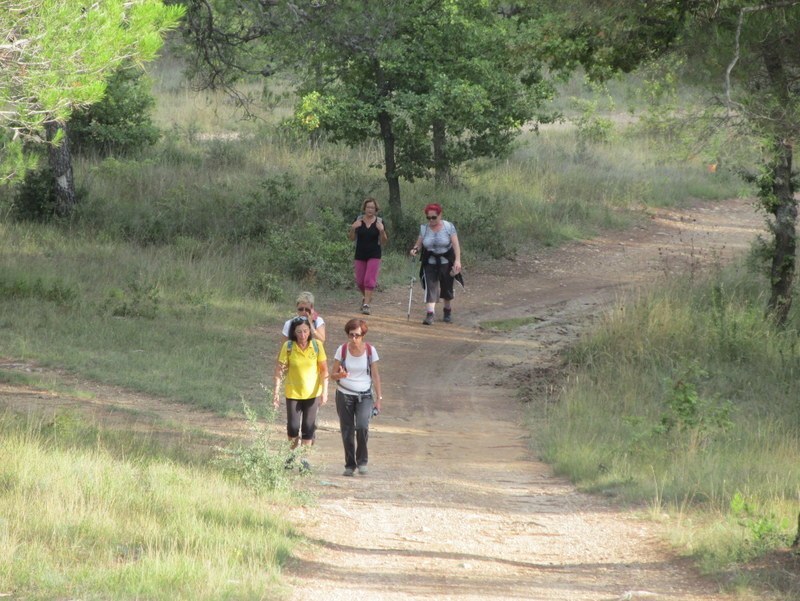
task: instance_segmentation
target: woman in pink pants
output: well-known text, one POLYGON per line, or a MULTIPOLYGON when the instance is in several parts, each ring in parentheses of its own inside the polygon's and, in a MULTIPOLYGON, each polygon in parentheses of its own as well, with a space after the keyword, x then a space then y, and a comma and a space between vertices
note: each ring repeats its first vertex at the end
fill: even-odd
POLYGON ((356 242, 354 265, 354 271, 357 288, 362 292, 361 313, 370 315, 370 306, 380 270, 382 246, 389 241, 383 221, 377 214, 380 210, 377 201, 373 198, 366 198, 362 205, 362 214, 351 224, 348 234, 348 238, 356 242))

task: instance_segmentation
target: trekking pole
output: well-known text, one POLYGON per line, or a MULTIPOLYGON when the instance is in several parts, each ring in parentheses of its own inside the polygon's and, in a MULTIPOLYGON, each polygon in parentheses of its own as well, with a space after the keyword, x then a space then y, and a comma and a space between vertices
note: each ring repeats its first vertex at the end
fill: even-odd
POLYGON ((412 305, 413 287, 416 280, 413 269, 414 265, 414 260, 412 257, 411 264, 412 268, 410 277, 409 290, 409 295, 407 313, 407 321, 410 320, 411 307, 412 305))

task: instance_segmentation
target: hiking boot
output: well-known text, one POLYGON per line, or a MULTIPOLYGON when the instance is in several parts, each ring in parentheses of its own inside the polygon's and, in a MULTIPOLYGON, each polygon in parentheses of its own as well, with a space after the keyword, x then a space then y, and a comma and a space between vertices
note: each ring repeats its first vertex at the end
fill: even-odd
POLYGON ((342 475, 347 477, 351 477, 355 475, 354 474, 355 470, 353 468, 349 468, 349 467, 345 469, 342 475))
POLYGON ((435 317, 433 312, 427 312, 426 316, 422 322, 425 325, 432 325, 434 322, 434 317, 435 317))
POLYGON ((361 313, 365 315, 370 315, 370 307, 368 304, 364 303, 361 307, 361 313))
POLYGON ((302 474, 310 473, 312 470, 310 463, 305 459, 301 459, 299 471, 302 474))
POLYGON ((452 309, 445 308, 443 312, 443 321, 446 323, 451 323, 452 321, 452 309))
POLYGON ((368 468, 366 465, 358 466, 358 469, 359 474, 364 475, 368 474, 368 468))

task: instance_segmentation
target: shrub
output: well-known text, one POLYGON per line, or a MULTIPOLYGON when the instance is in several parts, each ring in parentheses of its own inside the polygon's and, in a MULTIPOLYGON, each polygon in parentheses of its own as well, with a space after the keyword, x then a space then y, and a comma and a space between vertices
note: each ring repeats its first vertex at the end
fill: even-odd
POLYGON ((77 110, 70 120, 68 129, 73 150, 77 153, 96 153, 102 156, 133 154, 156 143, 162 134, 153 123, 149 113, 156 103, 150 92, 150 82, 139 69, 131 66, 125 66, 114 73, 108 81, 105 94, 101 101, 84 109, 77 110))
MULTIPOLYGON (((272 440, 272 429, 267 425, 260 423, 255 411, 243 400, 243 408, 250 432, 250 438, 248 442, 217 449, 218 453, 217 462, 227 473, 239 479, 242 483, 256 492, 263 492, 289 489, 291 481, 287 467, 293 459, 293 454, 285 442, 277 443, 272 440)), ((271 409, 267 417, 267 424, 274 421, 276 411, 271 409)))
POLYGON ((47 222, 56 217, 56 210, 58 202, 54 188, 52 171, 48 168, 44 168, 27 172, 21 184, 17 188, 12 203, 13 208, 12 213, 15 218, 24 221, 47 222))

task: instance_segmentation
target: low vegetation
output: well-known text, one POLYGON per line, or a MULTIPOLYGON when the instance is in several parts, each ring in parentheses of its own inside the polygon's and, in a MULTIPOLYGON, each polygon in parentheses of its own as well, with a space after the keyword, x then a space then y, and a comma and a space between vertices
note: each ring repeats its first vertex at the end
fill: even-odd
MULTIPOLYGON (((297 291, 310 288, 327 300, 351 294, 350 248, 344 234, 365 196, 384 197, 379 148, 369 145, 350 150, 302 135, 284 123, 292 100, 273 94, 265 119, 241 122, 220 95, 197 96, 164 69, 154 74, 158 92, 156 119, 165 136, 136 157, 82 157, 75 164, 81 199, 70 219, 43 222, 34 178, 28 191, 0 190, 0 356, 64 368, 81 376, 228 414, 263 405, 263 389, 284 320, 297 291)), ((608 319, 595 336, 571 351, 567 386, 536 427, 546 432, 543 455, 584 487, 633 500, 650 500, 655 515, 670 514, 677 540, 714 572, 786 543, 797 498, 797 343, 795 330, 775 331, 763 320, 762 284, 740 270, 694 286, 673 282, 625 307, 624 319, 608 319)), ((272 598, 280 594, 279 570, 295 538, 275 511, 292 488, 283 478, 285 450, 271 443, 254 413, 247 412, 253 426, 250 442, 190 460, 157 446, 146 451, 118 433, 80 429, 68 416, 32 425, 8 414, 0 422, 4 462, 0 469, 0 591, 28 598, 272 598)), ((684 144, 660 130, 616 122, 593 105, 579 104, 573 120, 522 135, 510 157, 472 161, 457 172, 457 186, 439 189, 426 179, 403 184, 404 221, 390 224, 390 243, 382 278, 384 287, 407 281, 406 254, 425 203, 439 200, 460 229, 466 264, 591 235, 603 228, 623 228, 642 218, 648 207, 751 193, 732 170, 707 168, 717 158, 686 153, 684 144)), ((508 331, 521 323, 495 322, 485 327, 508 331)))
MULTIPOLYGON (((696 558, 705 571, 723 579, 730 588, 768 587, 788 600, 797 598, 800 584, 779 568, 753 569, 747 563, 776 550, 785 552, 796 534, 800 477, 798 425, 800 418, 800 339, 797 328, 779 329, 764 318, 763 281, 744 263, 701 278, 671 277, 609 312, 593 334, 579 342, 567 356, 567 376, 557 398, 535 408, 531 422, 543 457, 584 489, 649 506, 653 518, 663 519, 677 547, 696 558)), ((799 323, 795 312, 790 323, 799 323)))
MULTIPOLYGON (((299 540, 279 508, 293 502, 288 487, 282 486, 249 486, 245 481, 225 475, 237 460, 221 470, 201 457, 190 459, 186 451, 192 441, 172 450, 136 436, 101 429, 86 423, 85 417, 63 413, 48 419, 21 418, 9 412, 0 415, 0 511, 0 590, 14 598, 39 599, 71 598, 92 599, 230 599, 279 598, 283 591, 279 570, 299 540)), ((281 460, 276 479, 287 479, 281 460)))

